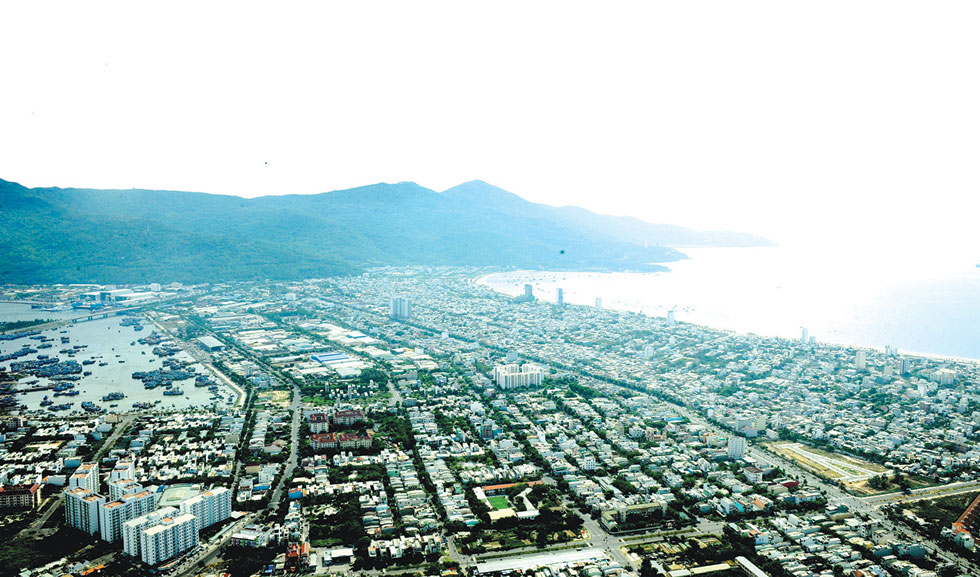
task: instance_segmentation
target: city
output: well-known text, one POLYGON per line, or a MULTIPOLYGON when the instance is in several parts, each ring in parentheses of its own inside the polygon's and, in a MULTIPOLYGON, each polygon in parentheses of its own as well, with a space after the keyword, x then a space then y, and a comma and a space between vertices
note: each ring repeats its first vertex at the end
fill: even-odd
POLYGON ((0 384, 5 410, 0 457, 1 500, 6 508, 0 559, 5 571, 21 575, 164 575, 396 574, 443 575, 510 574, 672 577, 736 571, 756 577, 949 577, 979 574, 974 539, 980 507, 980 396, 976 392, 980 366, 972 362, 826 344, 809 337, 782 339, 715 330, 676 319, 564 303, 561 295, 535 295, 530 284, 518 299, 493 292, 478 281, 488 268, 384 267, 356 276, 304 281, 120 286, 74 285, 4 287, 0 299, 37 320, 4 327, 0 384), (115 381, 85 330, 120 334, 115 364, 155 367, 115 381), (48 404, 48 394, 75 391, 88 397, 112 389, 102 400, 48 404))

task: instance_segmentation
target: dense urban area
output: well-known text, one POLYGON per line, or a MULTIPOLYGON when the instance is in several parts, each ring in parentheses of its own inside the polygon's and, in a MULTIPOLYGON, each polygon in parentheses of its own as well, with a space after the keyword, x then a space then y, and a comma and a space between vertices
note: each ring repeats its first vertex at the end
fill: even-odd
POLYGON ((382 268, 357 276, 289 283, 3 286, 0 301, 33 308, 37 319, 6 322, 0 328, 0 507, 0 574, 27 577, 71 575, 281 575, 285 574, 532 575, 540 577, 951 577, 980 574, 973 532, 980 530, 980 367, 971 362, 825 344, 803 335, 793 340, 738 334, 641 314, 564 304, 560 295, 535 295, 531 286, 517 299, 493 292, 478 282, 489 270, 470 268, 382 268), (94 352, 103 332, 121 343, 94 352), (126 371, 125 383, 112 382, 108 370, 126 371))

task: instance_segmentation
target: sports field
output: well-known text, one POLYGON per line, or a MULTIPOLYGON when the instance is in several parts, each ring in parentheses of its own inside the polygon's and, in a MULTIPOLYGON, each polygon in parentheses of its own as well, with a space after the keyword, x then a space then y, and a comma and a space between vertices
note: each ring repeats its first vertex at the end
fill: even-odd
POLYGON ((487 498, 491 505, 495 510, 500 510, 510 508, 511 506, 506 497, 507 496, 491 496, 487 498))

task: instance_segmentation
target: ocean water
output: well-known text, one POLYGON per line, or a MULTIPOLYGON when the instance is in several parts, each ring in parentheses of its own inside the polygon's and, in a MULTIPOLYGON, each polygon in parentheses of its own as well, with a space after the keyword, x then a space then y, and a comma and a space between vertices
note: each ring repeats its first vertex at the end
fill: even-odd
MULTIPOLYGON (((81 364, 84 359, 95 359, 97 363, 82 366, 83 370, 93 373, 75 382, 80 395, 53 397, 54 391, 48 390, 18 394, 15 398, 31 410, 42 410, 40 404, 46 394, 55 404, 74 403, 71 410, 53 413, 57 415, 69 414, 73 411, 82 412, 81 401, 91 401, 110 412, 130 412, 134 402, 161 402, 154 406, 154 410, 178 409, 211 406, 213 402, 207 387, 195 387, 193 379, 174 383, 185 392, 180 396, 164 396, 162 386, 152 390, 145 389, 142 382, 132 378, 132 373, 138 371, 150 371, 162 368, 162 359, 152 354, 153 346, 140 344, 136 339, 150 335, 154 326, 144 319, 144 330, 137 332, 132 326, 120 326, 121 317, 111 317, 45 330, 41 334, 53 339, 51 347, 12 361, 0 362, 0 366, 9 369, 11 362, 31 360, 45 354, 63 361, 72 359, 81 364), (111 392, 123 392, 127 397, 117 401, 102 401, 101 397, 111 392), (58 352, 76 345, 88 345, 71 357, 58 352), (60 337, 67 337, 69 342, 62 345, 60 337), (99 366, 97 362, 106 362, 107 366, 99 366), (118 404, 117 408, 109 408, 112 403, 118 404)), ((29 305, 0 302, 0 320, 21 320, 37 318, 66 318, 79 315, 75 313, 47 313, 30 309, 29 305)), ((28 338, 0 342, 0 354, 14 352, 27 344, 36 349, 39 342, 28 338)), ((228 404, 225 399, 235 399, 235 392, 216 378, 211 378, 219 385, 220 405, 228 404)), ((180 350, 173 358, 192 362, 198 374, 210 375, 209 371, 186 353, 180 350)), ((48 378, 38 378, 38 385, 49 384, 48 378)), ((33 376, 22 381, 34 380, 33 376)))
POLYGON ((836 253, 805 251, 783 247, 686 249, 689 259, 668 265, 672 271, 660 273, 615 273, 518 271, 487 275, 478 282, 507 295, 522 295, 525 283, 531 283, 537 299, 553 302, 560 286, 568 303, 593 306, 600 297, 604 308, 634 311, 661 318, 674 309, 677 321, 760 335, 800 338, 803 326, 817 341, 878 348, 891 345, 910 353, 980 359, 980 269, 967 251, 915 257, 883 254, 836 253))

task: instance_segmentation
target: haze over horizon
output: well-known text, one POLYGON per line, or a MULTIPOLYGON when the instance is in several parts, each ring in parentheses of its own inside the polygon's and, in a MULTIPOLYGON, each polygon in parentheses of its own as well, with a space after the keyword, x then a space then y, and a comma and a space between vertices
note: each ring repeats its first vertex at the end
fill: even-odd
POLYGON ((137 188, 197 191, 245 196, 324 192, 382 182, 412 181, 437 191, 477 178, 536 202, 712 230, 737 230, 812 249, 857 251, 863 259, 890 252, 920 257, 954 250, 970 260, 980 242, 976 229, 980 114, 980 80, 968 73, 980 48, 973 24, 980 9, 973 4, 831 3, 813 7, 762 3, 660 6, 626 4, 599 9, 561 4, 497 4, 483 9, 449 3, 345 7, 299 4, 270 10, 249 3, 195 5, 193 20, 172 5, 162 11, 121 3, 94 7, 65 3, 52 11, 31 5, 3 7, 4 20, 13 23, 0 40, 0 51, 18 56, 0 61, 0 76, 9 87, 0 110, 0 177, 32 187, 137 188))

